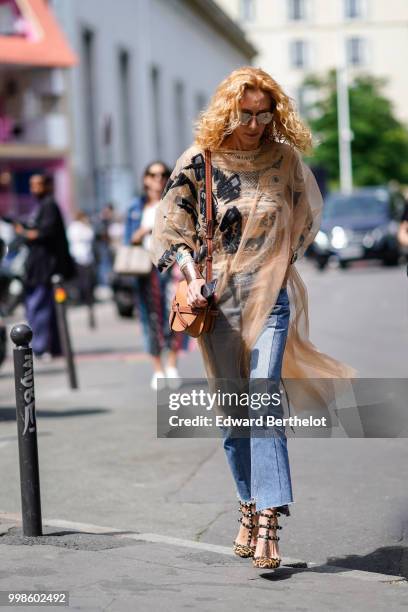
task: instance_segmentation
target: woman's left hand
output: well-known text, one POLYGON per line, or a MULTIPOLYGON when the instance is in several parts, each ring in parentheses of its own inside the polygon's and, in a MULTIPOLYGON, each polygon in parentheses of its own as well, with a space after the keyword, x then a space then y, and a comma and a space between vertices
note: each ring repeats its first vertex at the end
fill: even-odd
POLYGON ((208 303, 206 298, 204 298, 201 292, 202 287, 205 283, 205 279, 201 278, 192 280, 188 285, 187 292, 187 304, 191 307, 201 308, 206 307, 208 303))

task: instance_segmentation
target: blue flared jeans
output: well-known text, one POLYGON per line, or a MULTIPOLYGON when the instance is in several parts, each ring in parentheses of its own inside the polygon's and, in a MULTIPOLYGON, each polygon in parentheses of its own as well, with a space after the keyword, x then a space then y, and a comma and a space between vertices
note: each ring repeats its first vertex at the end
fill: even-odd
MULTIPOLYGON (((223 428, 223 444, 230 469, 235 482, 238 500, 255 502, 257 511, 272 507, 281 507, 283 513, 289 513, 286 506, 293 502, 293 498, 285 427, 268 428, 267 430, 250 431, 250 435, 243 437, 236 437, 232 428, 223 428)), ((240 375, 237 356, 241 339, 240 328, 242 308, 250 289, 251 281, 250 275, 236 275, 231 278, 227 287, 218 301, 219 314, 213 332, 205 336, 206 347, 212 358, 217 378, 230 379, 238 379, 240 375)), ((250 363, 249 392, 256 387, 256 379, 264 379, 271 382, 271 387, 279 388, 283 356, 287 339, 290 311, 289 299, 286 288, 282 288, 279 293, 277 299, 251 352, 250 363)), ((274 407, 268 405, 267 414, 277 417, 283 417, 282 403, 274 407)))

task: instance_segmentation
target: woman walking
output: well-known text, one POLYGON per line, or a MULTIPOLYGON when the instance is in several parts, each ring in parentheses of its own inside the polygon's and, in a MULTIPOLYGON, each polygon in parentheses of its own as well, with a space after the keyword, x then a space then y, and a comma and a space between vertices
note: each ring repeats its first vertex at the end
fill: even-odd
MULTIPOLYGON (((217 282, 216 297, 219 314, 212 332, 198 338, 208 378, 240 379, 248 381, 249 390, 261 378, 268 382, 271 391, 281 378, 307 378, 348 377, 354 372, 351 368, 320 352, 309 342, 306 290, 293 264, 305 252, 318 230, 322 205, 321 195, 311 172, 302 162, 299 153, 311 148, 311 134, 296 114, 290 100, 276 81, 261 69, 244 67, 235 71, 220 84, 197 125, 195 144, 181 155, 169 180, 157 211, 153 239, 156 265, 161 272, 177 261, 188 283, 188 302, 191 307, 201 307, 206 303, 201 293, 203 268, 194 261, 193 254, 199 253, 198 260, 205 259, 205 205, 204 150, 211 151, 214 232, 213 239, 213 271, 217 282)), ((259 431, 247 438, 237 437, 228 428, 223 432, 226 457, 236 484, 241 513, 241 525, 234 544, 236 555, 253 558, 255 567, 275 568, 281 563, 278 542, 278 517, 282 514, 288 515, 293 498, 285 428, 274 428, 272 434, 259 431)), ((323 397, 317 383, 309 382, 311 397, 323 397)), ((271 412, 276 415, 282 415, 280 406, 271 412)))
MULTIPOLYGON (((169 386, 178 387, 179 375, 177 368, 177 357, 183 343, 183 334, 171 332, 168 327, 168 287, 171 282, 171 270, 161 275, 154 266, 148 276, 141 276, 136 279, 136 288, 141 321, 143 330, 146 351, 151 355, 154 371, 151 381, 151 388, 156 390, 158 378, 169 378, 169 386), (163 362, 163 351, 168 348, 167 364, 165 368, 163 362)), ((165 185, 170 175, 170 170, 162 161, 149 163, 143 174, 144 194, 133 202, 128 211, 125 227, 125 243, 143 246, 149 252, 151 248, 151 234, 153 229, 157 207, 165 185)))
POLYGON ((87 305, 90 312, 90 322, 94 323, 93 307, 94 305, 94 293, 96 282, 95 249, 95 232, 88 216, 84 211, 78 211, 74 219, 67 228, 67 235, 70 252, 76 264, 76 284, 78 292, 79 303, 87 305))

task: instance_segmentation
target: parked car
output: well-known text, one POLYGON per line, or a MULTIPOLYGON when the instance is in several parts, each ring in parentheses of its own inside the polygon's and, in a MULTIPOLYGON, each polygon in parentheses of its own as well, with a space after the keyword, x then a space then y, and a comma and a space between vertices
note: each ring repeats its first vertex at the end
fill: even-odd
POLYGON ((349 195, 338 193, 333 193, 326 198, 323 211, 321 227, 317 234, 310 251, 319 269, 324 269, 330 259, 337 259, 342 268, 346 268, 350 262, 367 259, 380 259, 386 265, 397 265, 400 258, 400 248, 397 238, 398 227, 404 205, 404 199, 402 195, 385 187, 371 187, 355 190, 349 195))

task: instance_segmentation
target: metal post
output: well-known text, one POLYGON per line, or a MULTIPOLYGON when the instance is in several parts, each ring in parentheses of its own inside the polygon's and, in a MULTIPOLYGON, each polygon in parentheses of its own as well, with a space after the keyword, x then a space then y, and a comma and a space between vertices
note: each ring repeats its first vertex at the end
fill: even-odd
POLYGON ((349 194, 353 188, 352 163, 352 154, 351 143, 353 138, 353 134, 350 128, 349 90, 348 81, 348 69, 347 71, 348 58, 346 54, 346 43, 343 30, 339 28, 337 36, 337 64, 336 75, 337 97, 338 129, 339 164, 340 186, 342 193, 349 194))
POLYGON ((341 191, 346 194, 351 193, 353 188, 352 167, 352 160, 351 143, 353 136, 350 126, 349 95, 347 77, 347 72, 345 67, 341 67, 337 69, 337 96, 338 118, 339 150, 340 172, 340 179, 341 191))
POLYGON ((34 387, 33 354, 30 345, 32 337, 32 332, 29 326, 24 324, 20 324, 13 327, 10 334, 11 340, 15 343, 14 354, 14 362, 16 405, 16 415, 18 435, 22 512, 23 532, 25 536, 42 536, 42 528, 39 473, 34 387))
POLYGON ((54 286, 54 297, 56 305, 58 327, 61 339, 63 353, 66 359, 69 381, 71 389, 78 389, 78 385, 74 360, 66 313, 66 305, 67 295, 62 283, 62 277, 58 275, 52 276, 52 282, 54 286))

